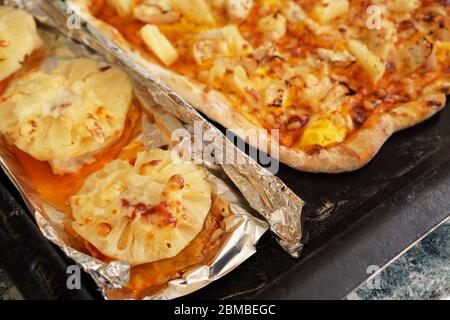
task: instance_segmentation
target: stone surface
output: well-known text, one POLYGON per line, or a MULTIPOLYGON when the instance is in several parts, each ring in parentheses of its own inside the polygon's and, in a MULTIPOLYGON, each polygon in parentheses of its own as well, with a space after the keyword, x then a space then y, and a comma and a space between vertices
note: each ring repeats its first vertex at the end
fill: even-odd
POLYGON ((349 296, 349 299, 380 300, 410 300, 423 299, 427 300, 444 299, 450 299, 450 222, 439 228, 406 253, 380 274, 379 281, 373 280, 349 296))

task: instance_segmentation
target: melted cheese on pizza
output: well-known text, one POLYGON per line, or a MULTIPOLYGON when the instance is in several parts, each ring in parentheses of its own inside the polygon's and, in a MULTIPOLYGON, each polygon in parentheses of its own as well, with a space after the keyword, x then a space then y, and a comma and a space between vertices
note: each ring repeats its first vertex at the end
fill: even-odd
POLYGON ((343 141, 364 124, 371 113, 387 110, 398 104, 416 99, 420 94, 421 88, 433 82, 450 76, 449 46, 450 40, 450 5, 447 1, 414 0, 352 0, 277 0, 198 0, 194 1, 170 0, 101 0, 92 2, 91 10, 94 15, 118 29, 129 42, 151 54, 155 60, 176 72, 199 81, 225 94, 235 108, 250 120, 268 129, 280 129, 281 144, 289 147, 303 148, 309 145, 331 146, 343 141))

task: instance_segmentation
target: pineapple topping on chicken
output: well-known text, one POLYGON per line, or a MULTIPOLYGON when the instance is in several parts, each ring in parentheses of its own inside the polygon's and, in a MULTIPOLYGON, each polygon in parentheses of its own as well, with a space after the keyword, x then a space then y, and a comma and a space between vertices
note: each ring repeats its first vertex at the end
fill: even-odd
POLYGON ((139 153, 134 165, 125 160, 115 160, 88 178, 80 191, 70 199, 73 216, 72 226, 75 231, 107 257, 137 265, 174 257, 192 241, 201 230, 211 207, 211 186, 204 170, 190 162, 183 162, 175 152, 155 149, 139 153))
POLYGON ((93 161, 88 157, 101 152, 120 139, 125 126, 125 122, 132 98, 132 91, 130 82, 124 73, 115 68, 103 69, 94 61, 85 58, 59 62, 56 68, 48 73, 41 70, 31 71, 21 77, 15 79, 0 98, 0 131, 10 143, 39 160, 50 162, 54 173, 62 174, 78 170, 70 165, 74 159, 81 158, 87 161, 93 161))
POLYGON ((140 34, 144 42, 147 46, 164 64, 168 66, 174 63, 178 58, 178 53, 177 51, 163 33, 161 33, 157 25, 147 24, 141 29, 140 34))

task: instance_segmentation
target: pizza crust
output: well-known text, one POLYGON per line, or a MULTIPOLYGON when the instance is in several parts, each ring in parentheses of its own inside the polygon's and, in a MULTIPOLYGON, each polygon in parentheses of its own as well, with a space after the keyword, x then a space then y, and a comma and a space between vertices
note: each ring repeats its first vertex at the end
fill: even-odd
MULTIPOLYGON (((283 163, 293 168, 301 171, 319 173, 340 173, 358 170, 370 162, 393 133, 413 126, 426 120, 445 108, 446 102, 446 95, 450 93, 450 78, 435 82, 423 89, 424 95, 415 101, 399 104, 388 112, 382 113, 373 113, 367 120, 363 126, 355 131, 343 142, 330 147, 311 146, 303 149, 291 148, 281 145, 267 134, 263 134, 258 137, 248 134, 242 138, 248 142, 259 141, 259 145, 271 145, 270 151, 278 147, 278 156, 274 155, 283 163)), ((179 75, 158 65, 149 55, 139 48, 134 48, 116 29, 93 16, 88 9, 91 0, 72 0, 68 3, 77 7, 82 17, 129 54, 137 62, 144 65, 152 74, 166 84, 188 102, 212 120, 231 130, 238 129, 263 129, 261 127, 247 119, 244 115, 236 111, 225 96, 201 83, 184 76, 179 75)))

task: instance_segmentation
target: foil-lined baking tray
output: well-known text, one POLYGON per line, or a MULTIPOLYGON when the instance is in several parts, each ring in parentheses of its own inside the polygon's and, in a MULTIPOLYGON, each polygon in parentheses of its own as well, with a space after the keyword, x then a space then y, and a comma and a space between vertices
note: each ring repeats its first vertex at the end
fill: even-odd
POLYGON ((267 221, 281 246, 294 257, 298 257, 303 247, 303 234, 301 219, 302 210, 304 202, 278 178, 234 146, 220 131, 202 117, 196 110, 165 83, 148 71, 148 62, 141 58, 123 50, 93 26, 86 22, 78 15, 77 6, 68 6, 64 1, 56 0, 3 0, 7 3, 25 8, 43 23, 53 25, 62 33, 94 49, 109 61, 123 67, 136 81, 144 86, 155 101, 187 125, 200 127, 201 134, 208 137, 211 146, 217 149, 227 151, 216 155, 216 160, 245 197, 253 209, 259 212, 267 221), (235 157, 241 159, 237 165, 234 161, 235 157))
MULTIPOLYGON (((204 164, 208 171, 209 179, 212 185, 214 194, 228 202, 231 214, 224 218, 220 228, 224 239, 221 243, 213 259, 189 268, 183 272, 182 277, 172 280, 162 289, 149 295, 143 295, 142 299, 173 299, 193 292, 222 277, 234 269, 256 252, 256 243, 269 228, 267 223, 255 216, 255 212, 250 208, 244 198, 235 187, 222 168, 212 164, 204 164)), ((39 194, 32 185, 6 142, 2 139, 0 145, 0 165, 18 189, 35 218, 40 229, 46 238, 55 244, 69 257, 82 266, 85 271, 90 274, 102 291, 106 298, 116 297, 111 294, 115 289, 124 287, 129 283, 131 266, 127 263, 118 261, 105 263, 77 250, 70 245, 70 236, 64 226, 65 214, 44 202, 39 194)), ((134 96, 139 99, 145 111, 152 113, 156 123, 151 122, 144 112, 142 119, 142 132, 134 138, 144 144, 147 149, 170 146, 176 148, 177 146, 165 132, 184 127, 176 118, 156 105, 146 89, 137 83, 134 83, 134 96)), ((51 70, 58 61, 80 57, 87 57, 106 64, 102 58, 86 47, 69 41, 53 29, 40 25, 40 34, 49 56, 43 61, 42 69, 51 70)), ((119 296, 123 299, 131 299, 135 297, 132 292, 119 296)))

